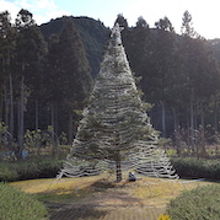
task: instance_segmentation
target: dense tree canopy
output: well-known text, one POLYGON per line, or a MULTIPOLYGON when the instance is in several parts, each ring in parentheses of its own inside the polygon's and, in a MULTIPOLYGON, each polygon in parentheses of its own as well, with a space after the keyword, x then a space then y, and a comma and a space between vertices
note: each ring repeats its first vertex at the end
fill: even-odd
MULTIPOLYGON (((18 152, 22 150, 23 137, 26 129, 47 129, 48 126, 52 126, 54 141, 55 143, 62 132, 66 133, 70 143, 75 133, 79 117, 79 111, 84 106, 87 95, 92 86, 92 82, 98 72, 103 53, 110 31, 99 21, 85 17, 64 17, 53 20, 39 27, 35 24, 32 13, 23 9, 19 12, 15 21, 11 20, 9 11, 0 13, 0 121, 7 125, 8 135, 8 146, 14 146, 18 152)), ((170 20, 166 17, 159 19, 155 24, 155 28, 151 28, 141 15, 133 27, 129 26, 127 20, 123 15, 119 14, 116 21, 123 27, 122 36, 123 43, 131 68, 138 82, 138 86, 142 89, 144 100, 152 104, 152 109, 149 113, 156 128, 161 131, 163 136, 175 138, 176 132, 187 134, 185 139, 188 144, 193 146, 198 132, 203 135, 219 132, 219 90, 220 76, 219 69, 220 61, 218 41, 209 41, 204 39, 195 32, 192 23, 192 15, 187 11, 183 13, 181 35, 176 34, 170 20)))

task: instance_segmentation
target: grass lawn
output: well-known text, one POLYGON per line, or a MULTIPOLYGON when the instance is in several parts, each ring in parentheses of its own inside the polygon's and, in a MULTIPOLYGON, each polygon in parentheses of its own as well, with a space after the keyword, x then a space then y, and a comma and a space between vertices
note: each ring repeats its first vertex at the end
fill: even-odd
POLYGON ((10 185, 20 189, 25 192, 33 194, 38 199, 46 204, 49 209, 51 219, 56 220, 60 219, 65 220, 93 220, 97 219, 104 220, 157 220, 160 214, 166 213, 166 206, 170 200, 174 198, 185 190, 190 190, 199 186, 202 186, 210 184, 218 184, 211 182, 180 180, 175 180, 141 177, 135 182, 127 183, 129 182, 124 181, 120 183, 114 183, 114 176, 104 175, 92 177, 70 178, 64 178, 60 180, 50 179, 42 179, 17 182, 10 183, 10 185))

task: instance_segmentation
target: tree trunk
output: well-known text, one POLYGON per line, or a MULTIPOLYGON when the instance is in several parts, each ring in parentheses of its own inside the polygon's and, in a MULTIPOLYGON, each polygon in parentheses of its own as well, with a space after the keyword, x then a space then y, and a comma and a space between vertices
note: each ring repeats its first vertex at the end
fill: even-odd
POLYGON ((2 122, 3 118, 3 105, 4 101, 2 96, 0 94, 0 122, 2 122))
POLYGON ((201 150, 201 152, 202 156, 206 156, 207 155, 205 147, 205 131, 204 129, 205 125, 204 110, 203 105, 201 105, 201 123, 200 134, 201 138, 200 136, 201 150))
POLYGON ((175 108, 172 108, 173 116, 173 125, 174 131, 177 131, 178 127, 178 121, 177 117, 176 110, 175 108))
POLYGON ((55 119, 54 108, 54 104, 52 101, 51 106, 51 125, 53 130, 51 136, 52 134, 52 143, 54 146, 55 140, 54 129, 55 123, 55 119))
POLYGON ((24 129, 24 76, 22 76, 21 81, 20 102, 18 108, 19 108, 19 112, 18 129, 18 138, 19 152, 19 156, 21 156, 23 145, 24 129))
POLYGON ((59 134, 58 117, 58 106, 57 102, 55 102, 54 111, 54 118, 55 122, 54 120, 54 126, 55 138, 57 137, 55 136, 59 134))
POLYGON ((190 138, 191 146, 193 153, 195 153, 194 138, 194 106, 193 108, 194 94, 193 89, 191 89, 190 102, 190 138))
POLYGON ((160 102, 161 106, 161 108, 162 118, 161 116, 162 122, 162 136, 165 137, 166 137, 166 112, 165 105, 164 101, 162 101, 160 102))
POLYGON ((118 151, 116 157, 115 163, 116 161, 116 182, 121 182, 122 178, 121 162, 120 154, 118 151))
POLYGON ((190 118, 188 117, 188 113, 186 118, 187 126, 187 136, 186 143, 187 141, 188 154, 192 153, 191 152, 190 144, 191 140, 190 135, 191 134, 190 129, 190 118))
POLYGON ((57 154, 57 146, 56 135, 55 131, 56 127, 56 114, 55 105, 53 101, 51 104, 51 124, 53 129, 52 132, 52 152, 53 156, 56 156, 57 154))
POLYGON ((72 144, 73 136, 73 113, 71 109, 69 112, 69 116, 68 119, 69 117, 69 121, 68 124, 69 122, 68 131, 68 143, 69 145, 72 144))
POLYGON ((177 155, 180 156, 181 154, 181 142, 180 144, 181 140, 180 127, 177 117, 176 110, 175 108, 172 108, 173 116, 174 126, 175 142, 177 155))
POLYGON ((200 105, 198 101, 196 103, 196 108, 194 108, 194 130, 198 130, 199 128, 199 123, 200 125, 199 121, 199 117, 200 105))
POLYGON ((218 130, 217 114, 217 101, 215 96, 214 98, 214 129, 216 134, 218 130))
POLYGON ((38 104, 38 100, 35 100, 35 129, 36 131, 39 127, 39 113, 38 104))
POLYGON ((9 86, 10 102, 10 120, 9 127, 9 131, 13 138, 14 130, 14 102, 13 91, 13 87, 12 76, 10 72, 9 74, 9 86))
POLYGON ((4 120, 6 125, 8 126, 9 124, 9 100, 8 99, 7 88, 5 84, 4 89, 4 100, 5 108, 4 117, 5 115, 4 120))

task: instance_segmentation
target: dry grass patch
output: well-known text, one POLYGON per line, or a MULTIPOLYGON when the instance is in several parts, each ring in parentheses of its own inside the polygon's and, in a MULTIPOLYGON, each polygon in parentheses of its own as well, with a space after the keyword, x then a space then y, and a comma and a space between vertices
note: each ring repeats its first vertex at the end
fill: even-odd
POLYGON ((44 179, 30 180, 15 182, 9 184, 12 185, 18 188, 27 193, 35 194, 36 193, 48 193, 61 194, 65 194, 72 193, 78 190, 81 190, 88 187, 94 183, 94 182, 99 180, 103 178, 100 176, 94 176, 96 177, 91 177, 71 178, 64 178, 60 180, 52 179, 44 179))
POLYGON ((131 194, 138 198, 142 199, 143 204, 148 205, 160 207, 164 207, 168 204, 171 199, 175 198, 184 191, 186 191, 202 186, 211 184, 215 184, 211 182, 196 181, 178 180, 161 179, 155 178, 143 177, 141 180, 137 181, 137 183, 133 185, 131 189, 129 190, 131 194))

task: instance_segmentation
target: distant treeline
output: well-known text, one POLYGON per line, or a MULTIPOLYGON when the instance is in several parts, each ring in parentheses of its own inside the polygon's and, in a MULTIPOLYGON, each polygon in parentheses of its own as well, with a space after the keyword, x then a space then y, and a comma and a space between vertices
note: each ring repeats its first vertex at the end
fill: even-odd
MULTIPOLYGON (((18 155, 23 150, 24 136, 27 129, 31 130, 52 128, 52 138, 55 142, 64 131, 70 144, 73 139, 82 108, 86 105, 86 99, 90 92, 104 52, 110 32, 100 21, 85 17, 64 17, 53 20, 38 27, 34 21, 32 15, 29 11, 22 9, 18 14, 15 21, 11 22, 9 12, 1 12, 0 18, 0 144, 10 146, 14 143, 18 155)), ((148 111, 155 127, 161 131, 163 137, 171 137, 178 142, 182 141, 191 146, 193 151, 199 136, 199 140, 204 140, 219 131, 220 77, 219 64, 220 60, 218 50, 213 50, 212 44, 219 45, 219 41, 209 42, 197 34, 191 25, 192 17, 186 10, 183 17, 182 34, 178 36, 167 17, 161 19, 155 23, 155 28, 150 28, 143 17, 139 17, 134 27, 129 27, 127 21, 122 15, 118 15, 117 22, 124 28, 122 32, 123 42, 132 70, 137 79, 138 85, 143 92, 143 99, 152 104, 152 109, 148 111)))
MULTIPOLYGON (((48 130, 55 145, 59 137, 64 131, 67 135, 69 144, 72 141, 76 124, 79 119, 79 113, 82 109, 90 92, 93 85, 93 80, 91 75, 95 70, 98 71, 98 67, 102 56, 104 44, 108 36, 108 31, 101 23, 92 19, 81 18, 86 21, 81 25, 81 29, 77 27, 72 17, 64 17, 58 21, 62 20, 60 28, 52 27, 48 24, 48 31, 43 24, 41 29, 36 25, 30 12, 22 9, 18 14, 14 23, 11 22, 10 15, 7 11, 0 14, 0 123, 0 140, 1 146, 12 148, 13 145, 18 156, 22 153, 25 134, 27 129, 32 130, 48 130), (95 56, 95 58, 89 62, 87 58, 95 56), (83 37, 88 37, 89 39, 84 39, 79 33, 81 30, 83 37), (95 50, 92 49, 93 43, 95 50), (100 35, 102 38, 99 42, 100 35)), ((35 140, 40 133, 38 132, 32 135, 35 140)), ((27 135, 32 133, 28 132, 27 135)))
POLYGON ((143 17, 139 17, 135 27, 129 27, 126 19, 120 14, 116 20, 125 28, 122 33, 123 37, 123 42, 129 59, 130 65, 135 75, 140 78, 140 87, 144 93, 144 100, 152 104, 153 107, 150 113, 153 123, 157 129, 161 131, 163 137, 171 137, 176 145, 180 146, 180 143, 190 146, 193 152, 198 151, 196 145, 200 146, 200 151, 205 151, 204 146, 208 143, 218 142, 220 104, 220 71, 219 64, 220 60, 219 51, 219 40, 208 41, 195 32, 192 26, 192 17, 187 10, 183 15, 181 31, 181 35, 176 34, 174 29, 169 19, 166 16, 155 23, 155 28, 151 29, 143 17), (215 47, 212 46, 214 41, 215 47))

